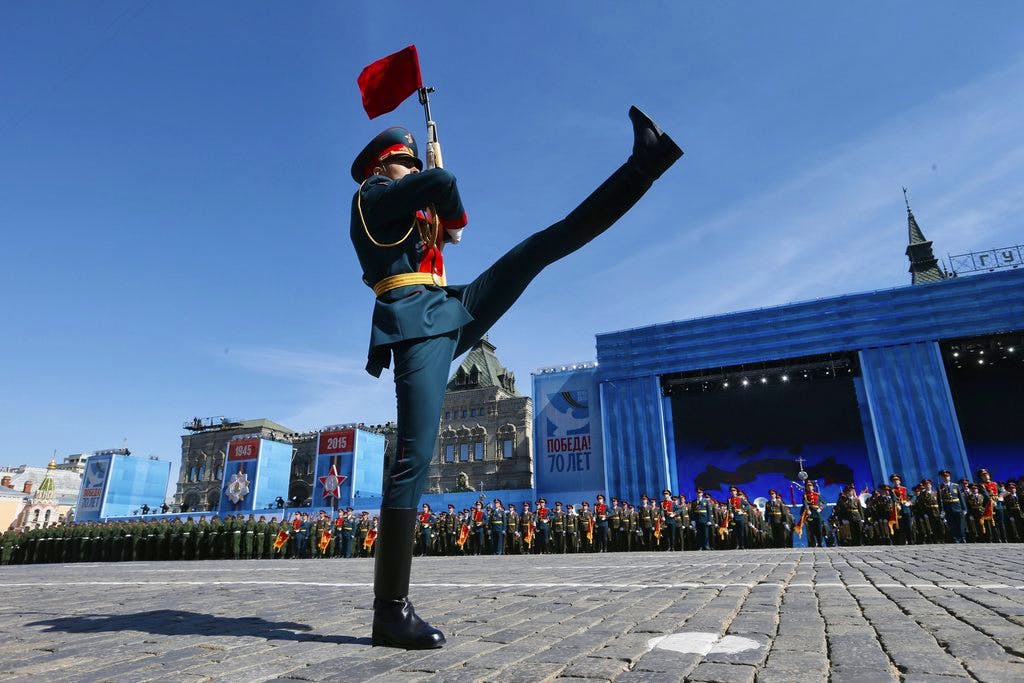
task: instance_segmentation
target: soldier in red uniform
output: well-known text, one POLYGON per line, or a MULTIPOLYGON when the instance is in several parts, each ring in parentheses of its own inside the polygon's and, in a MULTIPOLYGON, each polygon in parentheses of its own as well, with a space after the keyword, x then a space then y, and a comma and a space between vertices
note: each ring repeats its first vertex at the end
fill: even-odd
POLYGON ((824 504, 812 480, 806 480, 803 497, 803 506, 802 517, 805 511, 808 537, 808 547, 825 547, 824 533, 825 529, 823 516, 824 504))

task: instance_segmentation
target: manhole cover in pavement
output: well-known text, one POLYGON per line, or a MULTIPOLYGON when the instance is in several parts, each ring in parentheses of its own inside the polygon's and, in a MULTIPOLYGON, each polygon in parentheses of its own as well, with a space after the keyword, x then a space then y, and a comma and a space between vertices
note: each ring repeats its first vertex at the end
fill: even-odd
POLYGON ((652 638, 648 643, 648 648, 667 650, 690 654, 706 655, 712 653, 732 654, 760 648, 761 644, 754 640, 738 636, 728 635, 723 637, 716 633, 700 632, 687 632, 652 638))

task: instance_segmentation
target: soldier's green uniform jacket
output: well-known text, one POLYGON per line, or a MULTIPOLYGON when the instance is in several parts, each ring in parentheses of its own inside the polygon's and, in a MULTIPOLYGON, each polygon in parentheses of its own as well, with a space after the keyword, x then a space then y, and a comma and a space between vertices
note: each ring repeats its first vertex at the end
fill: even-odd
MULTIPOLYGON (((396 181, 378 174, 363 180, 379 158, 378 151, 417 158, 417 147, 412 135, 403 128, 391 128, 379 135, 355 161, 352 168, 352 177, 361 184, 352 201, 350 236, 363 272, 363 279, 370 287, 387 277, 405 273, 430 272, 435 253, 425 246, 417 228, 413 223, 416 212, 429 205, 435 208, 447 241, 449 229, 462 229, 468 222, 457 188, 455 178, 448 170, 437 168, 410 174, 396 181), (392 247, 376 246, 372 241, 392 247)), ((377 377, 390 363, 390 345, 406 340, 432 337, 458 329, 474 319, 459 299, 463 287, 412 285, 390 290, 375 299, 367 371, 377 377)))

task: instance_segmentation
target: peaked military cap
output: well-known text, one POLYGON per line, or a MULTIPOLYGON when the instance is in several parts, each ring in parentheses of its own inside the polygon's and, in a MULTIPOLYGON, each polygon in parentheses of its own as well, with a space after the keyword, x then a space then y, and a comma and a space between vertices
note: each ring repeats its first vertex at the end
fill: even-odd
POLYGON ((370 141, 356 157, 351 168, 351 174, 356 183, 361 183, 369 176, 371 169, 380 162, 392 156, 407 156, 412 157, 418 169, 423 170, 423 163, 418 157, 418 148, 412 133, 403 127, 392 127, 382 132, 370 141))

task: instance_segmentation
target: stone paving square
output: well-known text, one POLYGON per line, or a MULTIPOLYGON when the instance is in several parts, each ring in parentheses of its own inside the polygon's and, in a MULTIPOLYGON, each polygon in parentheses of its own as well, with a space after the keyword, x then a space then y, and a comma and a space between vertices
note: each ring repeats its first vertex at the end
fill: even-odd
POLYGON ((547 681, 553 680, 778 682, 785 681, 1024 681, 1024 545, 1007 544, 581 555, 415 558, 412 597, 419 613, 447 633, 445 648, 421 653, 369 647, 373 560, 274 560, 9 566, 0 568, 0 680, 69 681, 547 681))

